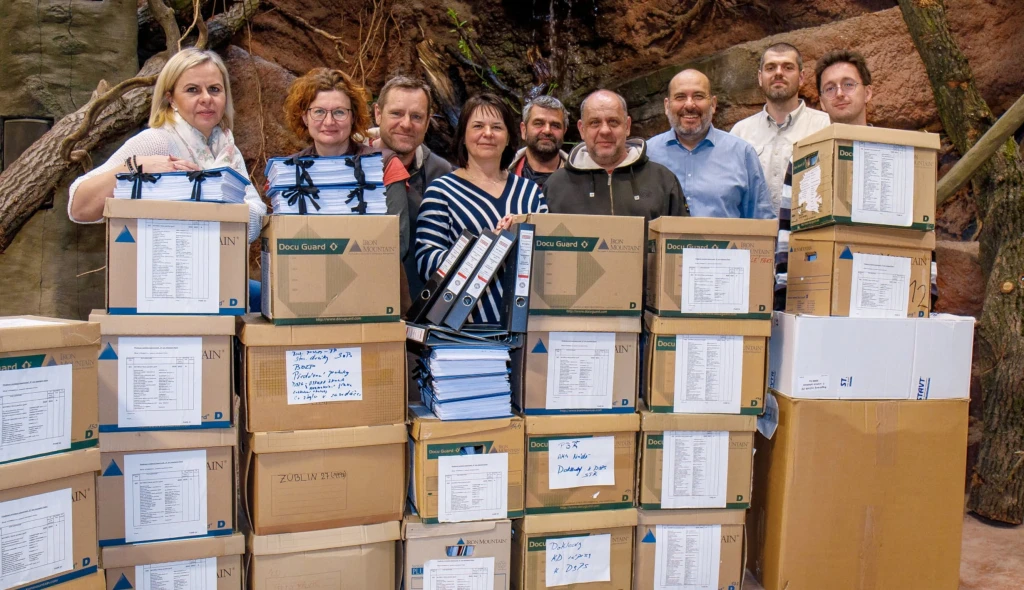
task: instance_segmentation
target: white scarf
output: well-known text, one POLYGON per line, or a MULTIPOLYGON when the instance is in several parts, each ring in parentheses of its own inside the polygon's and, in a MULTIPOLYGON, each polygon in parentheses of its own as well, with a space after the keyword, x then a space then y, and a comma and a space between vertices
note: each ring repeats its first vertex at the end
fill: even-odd
POLYGON ((164 127, 182 148, 188 159, 192 160, 203 169, 209 169, 221 167, 231 167, 248 179, 244 161, 235 144, 231 131, 217 126, 212 131, 209 140, 198 130, 193 127, 177 114, 172 114, 164 127))

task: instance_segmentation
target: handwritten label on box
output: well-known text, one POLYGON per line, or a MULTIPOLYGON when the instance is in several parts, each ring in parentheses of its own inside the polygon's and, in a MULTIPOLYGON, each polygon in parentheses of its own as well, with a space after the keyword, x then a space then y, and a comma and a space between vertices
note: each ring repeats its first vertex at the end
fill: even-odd
POLYGON ((546 569, 545 586, 551 587, 590 582, 610 581, 610 534, 595 535, 546 539, 546 569))
POLYGON ((361 347, 347 347, 310 350, 294 350, 286 351, 287 384, 288 405, 343 401, 359 401, 363 399, 361 353, 361 347))
POLYGON ((549 489, 562 489, 591 486, 614 486, 614 460, 615 440, 613 436, 587 438, 551 439, 548 446, 549 489))

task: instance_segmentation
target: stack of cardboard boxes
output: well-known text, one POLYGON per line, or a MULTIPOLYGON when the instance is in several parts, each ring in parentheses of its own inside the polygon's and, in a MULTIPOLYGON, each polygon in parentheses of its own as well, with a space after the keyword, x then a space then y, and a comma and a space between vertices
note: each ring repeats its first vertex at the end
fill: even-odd
POLYGON ((758 425, 754 503, 748 519, 752 552, 751 567, 767 590, 826 588, 958 588, 973 319, 929 315, 938 135, 835 125, 798 142, 794 150, 793 229, 790 240, 786 313, 776 313, 771 331, 768 409, 758 425))
POLYGON ((147 588, 167 580, 188 579, 208 587, 215 584, 223 590, 242 588, 244 539, 236 532, 238 473, 236 393, 232 375, 234 323, 247 307, 247 239, 248 205, 107 199, 104 214, 107 219, 107 308, 91 314, 101 333, 98 361, 99 419, 101 470, 97 486, 97 527, 108 590, 147 588))
POLYGON ((647 308, 645 316, 644 397, 641 426, 640 479, 640 509, 635 566, 635 589, 648 590, 670 586, 709 588, 740 587, 745 556, 744 519, 750 503, 754 430, 763 406, 767 346, 773 290, 773 265, 777 224, 772 220, 661 218, 651 222, 648 241, 647 308))
POLYGON ((405 327, 399 316, 399 238, 397 218, 388 216, 296 216, 270 216, 262 236, 263 315, 248 315, 238 324, 240 389, 244 390, 243 504, 251 534, 247 541, 249 587, 254 590, 288 587, 394 588, 397 544, 405 502, 406 446, 406 380, 405 327))

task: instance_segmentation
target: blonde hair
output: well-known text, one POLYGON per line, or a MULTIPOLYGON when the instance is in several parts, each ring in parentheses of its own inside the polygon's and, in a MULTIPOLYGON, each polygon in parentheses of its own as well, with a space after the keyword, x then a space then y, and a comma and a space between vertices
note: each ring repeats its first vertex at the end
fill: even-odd
POLYGON ((181 50, 169 59, 161 71, 155 84, 149 119, 149 128, 156 128, 162 126, 169 121, 169 116, 173 109, 170 104, 168 95, 173 93, 175 84, 184 72, 194 67, 207 63, 212 63, 220 70, 223 80, 225 95, 225 110, 219 126, 229 131, 233 125, 234 112, 228 72, 226 67, 219 55, 212 51, 198 49, 190 47, 181 50))

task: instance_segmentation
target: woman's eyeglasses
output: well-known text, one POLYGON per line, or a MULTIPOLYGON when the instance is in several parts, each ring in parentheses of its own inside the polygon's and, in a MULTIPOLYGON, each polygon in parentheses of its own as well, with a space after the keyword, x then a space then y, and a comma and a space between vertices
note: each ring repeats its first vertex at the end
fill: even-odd
POLYGON ((352 109, 338 108, 339 109, 328 110, 323 108, 315 107, 307 110, 313 120, 317 122, 321 122, 325 120, 328 114, 330 114, 334 121, 341 123, 349 119, 352 113, 352 109))

